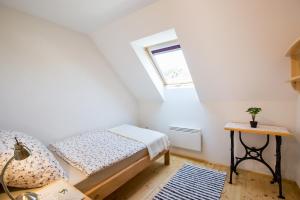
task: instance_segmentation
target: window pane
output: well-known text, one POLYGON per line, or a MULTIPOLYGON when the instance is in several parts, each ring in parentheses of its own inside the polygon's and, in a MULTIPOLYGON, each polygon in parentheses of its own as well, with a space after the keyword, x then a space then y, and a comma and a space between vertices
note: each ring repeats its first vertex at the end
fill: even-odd
POLYGON ((167 85, 168 84, 175 84, 192 83, 192 79, 185 60, 182 50, 174 50, 176 51, 165 52, 167 53, 154 54, 153 56, 165 81, 167 85))

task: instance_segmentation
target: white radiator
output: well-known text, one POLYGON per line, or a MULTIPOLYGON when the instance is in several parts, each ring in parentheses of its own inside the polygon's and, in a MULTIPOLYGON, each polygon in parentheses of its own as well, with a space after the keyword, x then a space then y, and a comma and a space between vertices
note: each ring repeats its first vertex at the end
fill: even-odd
POLYGON ((169 131, 168 135, 171 145, 171 146, 196 151, 201 151, 202 142, 201 133, 201 129, 197 129, 189 128, 174 126, 169 126, 169 131))

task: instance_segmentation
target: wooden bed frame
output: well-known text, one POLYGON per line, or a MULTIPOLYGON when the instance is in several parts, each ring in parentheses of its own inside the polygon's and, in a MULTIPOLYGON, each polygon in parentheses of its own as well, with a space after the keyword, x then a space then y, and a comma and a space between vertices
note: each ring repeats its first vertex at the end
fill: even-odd
POLYGON ((164 151, 157 155, 154 159, 150 160, 149 155, 145 156, 117 173, 98 184, 92 188, 88 189, 85 191, 80 190, 94 200, 98 200, 103 199, 113 192, 132 178, 152 164, 155 161, 159 158, 164 155, 164 164, 169 166, 170 162, 170 155, 169 151, 164 151))

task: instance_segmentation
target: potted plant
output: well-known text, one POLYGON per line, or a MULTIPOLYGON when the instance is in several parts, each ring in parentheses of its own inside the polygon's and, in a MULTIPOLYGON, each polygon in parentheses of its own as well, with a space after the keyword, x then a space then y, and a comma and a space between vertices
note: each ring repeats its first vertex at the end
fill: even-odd
POLYGON ((255 118, 258 113, 262 111, 262 109, 258 107, 251 107, 245 112, 249 112, 247 113, 251 114, 252 118, 252 121, 250 121, 250 124, 252 128, 256 128, 258 123, 259 122, 255 121, 255 118))

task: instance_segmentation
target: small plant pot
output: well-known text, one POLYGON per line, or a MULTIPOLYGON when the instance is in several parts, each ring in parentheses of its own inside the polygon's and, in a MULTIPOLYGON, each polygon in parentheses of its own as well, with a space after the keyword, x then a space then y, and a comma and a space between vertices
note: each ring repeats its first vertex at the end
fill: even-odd
POLYGON ((257 128, 257 126, 258 122, 256 121, 250 121, 250 124, 252 128, 257 128))

